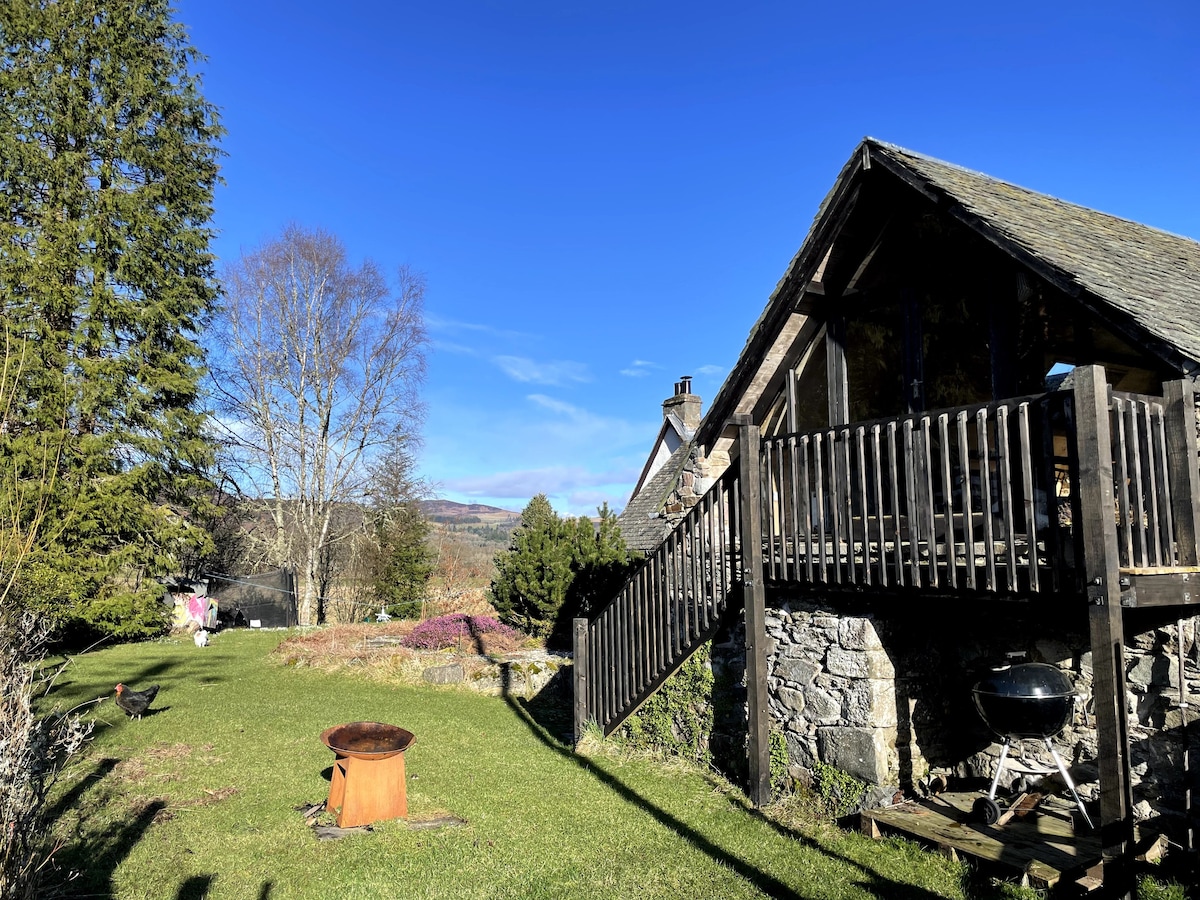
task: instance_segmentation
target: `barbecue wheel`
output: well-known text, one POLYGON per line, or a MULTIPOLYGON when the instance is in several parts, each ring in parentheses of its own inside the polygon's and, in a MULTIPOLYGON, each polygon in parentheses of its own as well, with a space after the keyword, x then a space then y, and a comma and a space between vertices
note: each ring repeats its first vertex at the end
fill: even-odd
POLYGON ((974 803, 972 812, 974 817, 988 825, 993 825, 999 820, 1001 813, 999 805, 993 800, 987 797, 980 797, 974 803))

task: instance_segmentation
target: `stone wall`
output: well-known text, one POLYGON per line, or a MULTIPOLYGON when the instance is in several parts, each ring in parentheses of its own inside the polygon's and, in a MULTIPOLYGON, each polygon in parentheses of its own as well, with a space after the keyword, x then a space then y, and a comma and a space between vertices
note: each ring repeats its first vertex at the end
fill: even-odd
MULTIPOLYGON (((1000 749, 974 708, 970 687, 993 665, 1026 661, 1047 662, 1068 671, 1078 695, 1073 721, 1054 742, 1086 800, 1098 795, 1091 661, 1084 615, 1052 604, 959 601, 951 603, 896 599, 855 609, 796 596, 768 608, 768 681, 772 727, 784 733, 794 775, 804 777, 816 759, 876 786, 872 798, 889 797, 896 789, 918 794, 933 773, 979 781, 991 778, 1000 749)), ((1186 620, 1181 643, 1174 624, 1155 622, 1128 611, 1127 693, 1136 818, 1179 815, 1183 808, 1183 715, 1179 702, 1179 661, 1182 653, 1193 718, 1200 700, 1200 660, 1194 619, 1186 620)), ((1018 745, 1001 783, 1007 787, 1022 778, 1034 785, 1055 766, 1042 744, 1026 740, 1018 745)), ((1199 722, 1187 734, 1200 759, 1199 722)))

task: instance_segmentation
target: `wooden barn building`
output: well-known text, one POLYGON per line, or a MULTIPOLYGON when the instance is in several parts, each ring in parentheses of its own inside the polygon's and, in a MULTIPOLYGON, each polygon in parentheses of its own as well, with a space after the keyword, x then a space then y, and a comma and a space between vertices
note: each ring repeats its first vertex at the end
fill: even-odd
MULTIPOLYGON (((875 787, 863 819, 870 828, 890 826, 889 801, 922 802, 938 785, 987 781, 1003 747, 975 710, 971 685, 1008 664, 1042 663, 1064 672, 1077 697, 1066 725, 1051 741, 1014 741, 1005 781, 1018 787, 1052 783, 1051 749, 1064 759, 1094 830, 1068 811, 1043 844, 1064 843, 1060 857, 1023 862, 1035 880, 1117 884, 1145 834, 1165 833, 1186 846, 1197 825, 1193 794, 1197 726, 1188 725, 1200 692, 1194 606, 1200 603, 1200 474, 1193 384, 1200 373, 1200 243, 1076 205, 868 138, 841 169, 805 240, 752 329, 731 373, 703 415, 686 379, 667 403, 669 415, 684 401, 694 417, 665 425, 620 523, 627 542, 647 555, 620 593, 592 619, 575 622, 577 729, 591 719, 610 734, 699 647, 714 638, 736 661, 741 717, 739 741, 752 800, 770 798, 769 742, 782 736, 794 772, 832 765, 875 787)), ((1004 846, 1006 824, 974 823, 969 807, 945 814, 954 827, 1004 846)))

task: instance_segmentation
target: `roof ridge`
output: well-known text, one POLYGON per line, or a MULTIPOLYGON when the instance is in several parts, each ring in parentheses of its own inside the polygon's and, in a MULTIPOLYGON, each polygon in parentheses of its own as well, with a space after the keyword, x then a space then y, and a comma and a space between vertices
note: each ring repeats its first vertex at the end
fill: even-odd
MULTIPOLYGON (((895 155, 906 156, 962 173, 987 182, 1004 185, 1029 195, 1047 199, 1059 204, 1128 224, 1176 239, 1183 240, 1196 244, 1200 244, 1197 238, 1173 232, 1124 216, 1087 206, 1046 192, 1033 189, 1013 181, 1001 178, 870 136, 866 136, 862 139, 864 144, 872 145, 895 155)), ((942 190, 953 193, 943 186, 939 185, 942 190)))

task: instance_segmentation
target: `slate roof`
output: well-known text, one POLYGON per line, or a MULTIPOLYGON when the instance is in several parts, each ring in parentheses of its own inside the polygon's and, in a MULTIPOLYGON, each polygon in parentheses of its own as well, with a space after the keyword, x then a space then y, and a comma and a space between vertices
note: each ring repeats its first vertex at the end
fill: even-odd
POLYGON ((873 160, 894 161, 958 203, 967 217, 976 217, 997 243, 1018 249, 1050 269, 1060 287, 1081 289, 1101 300, 1194 363, 1200 365, 1200 242, 1080 206, 889 144, 866 139, 873 160))
POLYGON ((677 448, 660 469, 629 501, 618 517, 618 522, 622 537, 630 550, 648 552, 657 548, 671 527, 660 511, 675 485, 693 444, 689 441, 677 448))

